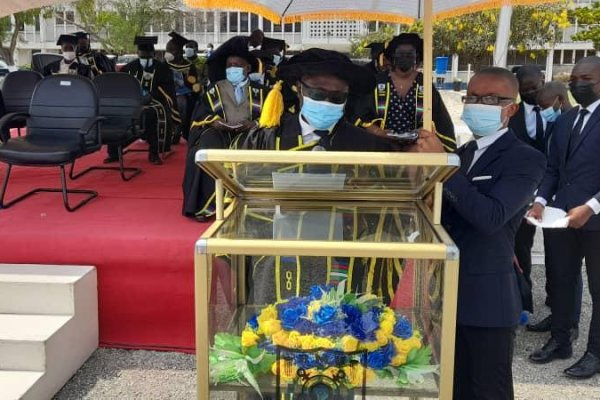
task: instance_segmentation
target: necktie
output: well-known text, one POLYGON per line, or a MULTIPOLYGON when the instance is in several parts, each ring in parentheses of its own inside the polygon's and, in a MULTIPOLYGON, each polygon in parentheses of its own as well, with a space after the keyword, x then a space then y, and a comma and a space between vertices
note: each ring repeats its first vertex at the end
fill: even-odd
POLYGON ((569 139, 568 150, 567 155, 570 156, 571 152, 574 151, 576 145, 580 137, 583 126, 583 124, 585 117, 589 112, 587 109, 580 109, 578 119, 572 131, 569 139))
POLYGON ((471 165, 474 158, 475 152, 477 149, 477 141, 473 140, 466 144, 464 149, 461 155, 461 165, 460 170, 466 174, 470 168, 471 165))
POLYGON ((242 85, 237 85, 236 87, 235 85, 234 91, 235 99, 237 104, 241 104, 243 100, 244 94, 244 86, 242 85))
POLYGON ((536 106, 532 109, 535 113, 536 118, 536 122, 535 141, 537 146, 543 146, 544 138, 544 132, 543 121, 540 112, 541 110, 539 106, 536 106))
POLYGON ((313 150, 330 150, 331 146, 331 139, 330 132, 326 130, 315 130, 314 133, 320 137, 320 139, 317 145, 313 150), (318 148, 321 147, 320 149, 318 148))

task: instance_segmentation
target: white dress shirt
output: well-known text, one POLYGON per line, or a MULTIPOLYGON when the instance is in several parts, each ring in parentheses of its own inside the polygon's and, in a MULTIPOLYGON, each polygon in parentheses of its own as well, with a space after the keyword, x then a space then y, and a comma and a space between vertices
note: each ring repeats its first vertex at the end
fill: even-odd
MULTIPOLYGON (((582 126, 580 133, 582 133, 591 116, 600 104, 600 98, 586 108, 589 112, 582 118, 584 118, 582 126)), ((600 213, 600 202, 594 198, 593 198, 588 201, 585 204, 591 208, 596 215, 600 213)), ((547 200, 542 197, 537 196, 535 202, 545 206, 547 205, 547 200)), ((578 115, 574 122, 573 127, 575 126, 581 117, 582 116, 578 115)))
MULTIPOLYGON (((531 139, 536 139, 536 129, 537 127, 536 114, 533 109, 536 107, 525 102, 522 102, 523 106, 524 106, 526 127, 528 135, 531 139)), ((546 119, 542 118, 543 128, 545 133, 547 125, 546 119)), ((541 112, 541 106, 540 109, 541 112)))
MULTIPOLYGON (((306 144, 314 142, 318 142, 321 138, 321 137, 313 132, 317 129, 311 125, 299 114, 299 120, 300 124, 303 144, 306 144)), ((335 124, 327 131, 331 132, 335 124)))
POLYGON ((492 144, 499 139, 502 135, 508 131, 508 128, 504 128, 491 135, 481 137, 475 140, 477 146, 477 150, 475 151, 473 159, 467 171, 467 173, 469 172, 478 160, 492 144))

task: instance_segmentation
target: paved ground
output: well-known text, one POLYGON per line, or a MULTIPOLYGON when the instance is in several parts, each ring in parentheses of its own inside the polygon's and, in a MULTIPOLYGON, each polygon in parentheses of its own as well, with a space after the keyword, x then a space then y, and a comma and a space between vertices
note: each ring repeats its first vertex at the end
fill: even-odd
MULTIPOLYGON (((193 399, 195 395, 195 378, 194 357, 190 355, 171 353, 99 349, 57 395, 55 400, 87 399, 91 400, 168 399, 193 399)), ((524 400, 587 400, 600 399, 600 375, 585 381, 574 381, 563 377, 562 370, 576 361, 584 352, 590 319, 591 303, 586 287, 584 291, 580 335, 574 349, 575 356, 571 359, 543 366, 533 365, 527 361, 528 354, 547 340, 548 334, 533 334, 519 328, 517 336, 514 363, 513 368, 516 398, 524 400)), ((545 317, 549 311, 542 304, 544 300, 544 267, 539 265, 534 268, 533 275, 536 310, 535 320, 545 317)), ((447 91, 444 96, 448 108, 457 124, 457 132, 462 144, 468 137, 468 130, 458 119, 461 111, 460 94, 447 91)), ((539 260, 543 251, 540 238, 537 237, 534 251, 538 256, 534 258, 539 260)))

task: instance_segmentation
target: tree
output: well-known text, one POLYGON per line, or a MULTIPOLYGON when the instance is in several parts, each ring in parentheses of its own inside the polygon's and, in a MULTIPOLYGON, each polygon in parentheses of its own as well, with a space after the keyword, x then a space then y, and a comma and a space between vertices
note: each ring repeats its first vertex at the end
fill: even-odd
POLYGON ((135 36, 141 35, 152 25, 164 26, 168 29, 173 27, 175 19, 181 15, 178 0, 81 0, 75 3, 75 7, 79 20, 75 24, 90 34, 94 40, 100 42, 105 49, 118 53, 135 52, 134 40, 135 36))
POLYGON ((581 25, 588 25, 585 29, 572 36, 572 39, 578 41, 592 41, 595 51, 600 51, 600 2, 595 2, 589 7, 584 7, 578 8, 573 11, 573 15, 581 25))
POLYGON ((0 18, 0 56, 6 60, 10 65, 14 65, 14 54, 19 38, 20 28, 25 24, 33 24, 40 14, 41 10, 39 8, 13 14, 14 22, 10 16, 0 18))

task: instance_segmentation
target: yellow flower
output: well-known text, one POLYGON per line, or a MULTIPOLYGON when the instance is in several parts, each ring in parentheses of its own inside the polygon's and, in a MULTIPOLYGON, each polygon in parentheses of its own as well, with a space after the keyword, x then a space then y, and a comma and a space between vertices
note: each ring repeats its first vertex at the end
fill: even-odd
POLYGON ((264 322, 261 326, 263 331, 266 336, 271 336, 277 332, 281 330, 281 324, 279 320, 269 320, 264 322))
POLYGON ((271 305, 262 309, 261 313, 260 314, 257 318, 258 323, 259 327, 257 331, 259 333, 265 333, 264 326, 267 321, 276 320, 278 316, 277 311, 275 305, 271 305))
POLYGON ((294 380, 297 376, 297 368, 291 360, 279 360, 279 365, 278 362, 273 363, 271 371, 272 371, 273 375, 277 375, 278 371, 282 380, 286 381, 290 381, 294 380))
POLYGON ((247 329, 242 332, 241 339, 241 343, 243 347, 251 347, 257 344, 259 338, 260 337, 253 332, 254 331, 248 330, 247 329))
POLYGON ((359 348, 362 349, 366 350, 370 352, 376 351, 381 346, 378 342, 374 341, 376 342, 364 342, 360 344, 359 348))
POLYGON ((387 344, 389 340, 388 335, 380 329, 375 332, 376 334, 377 343, 382 346, 386 345, 387 344))
POLYGON ((301 334, 297 331, 290 331, 288 335, 286 347, 290 348, 295 349, 301 348, 301 344, 300 340, 301 334))
POLYGON ((339 369, 334 367, 330 367, 323 371, 323 375, 330 377, 331 379, 335 379, 339 371, 339 369))
POLYGON ((352 336, 348 335, 344 335, 341 340, 342 350, 346 352, 353 352, 357 350, 358 346, 358 340, 352 336))
POLYGON ((287 332, 283 330, 279 330, 272 335, 272 340, 275 345, 280 346, 287 346, 288 344, 288 334, 287 332))
POLYGON ((315 339, 313 335, 301 335, 299 338, 300 343, 302 349, 307 350, 313 349, 315 347, 314 345, 315 339))
MULTIPOLYGON (((345 373, 349 383, 353 387, 358 387, 363 385, 363 375, 365 372, 365 368, 360 364, 356 364, 351 366, 345 366, 343 369, 345 373)), ((367 382, 375 377, 374 372, 370 368, 366 368, 366 380, 367 382)))
POLYGON ((384 334, 388 336, 388 337, 392 335, 393 333, 395 322, 387 319, 385 319, 381 322, 380 327, 380 329, 384 334))
POLYGON ((314 343, 314 347, 316 348, 320 348, 331 349, 335 347, 335 343, 332 341, 326 338, 317 338, 314 343))
POLYGON ((405 364, 407 360, 407 354, 405 353, 400 353, 398 354, 392 358, 391 363, 392 366, 400 366, 405 364))
POLYGON ((320 308, 321 305, 319 301, 315 300, 314 300, 310 302, 307 309, 307 318, 310 320, 314 319, 313 318, 314 313, 318 312, 320 308))

